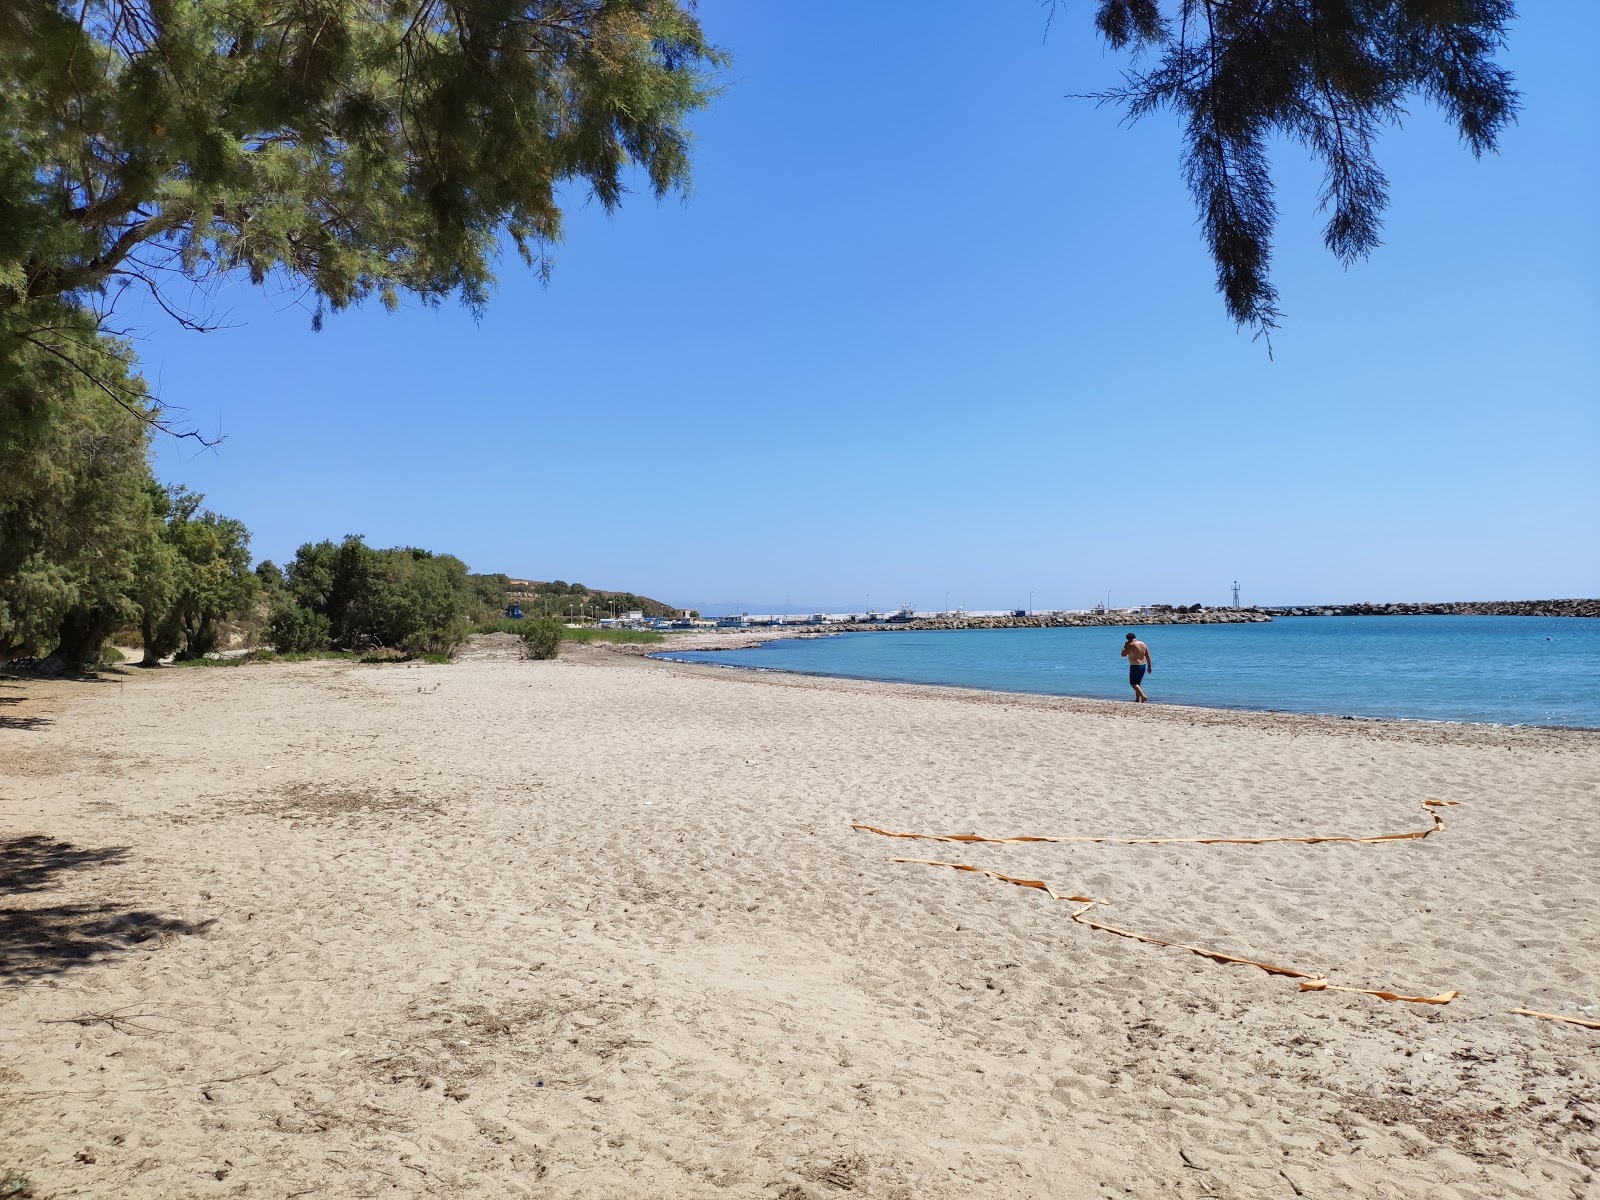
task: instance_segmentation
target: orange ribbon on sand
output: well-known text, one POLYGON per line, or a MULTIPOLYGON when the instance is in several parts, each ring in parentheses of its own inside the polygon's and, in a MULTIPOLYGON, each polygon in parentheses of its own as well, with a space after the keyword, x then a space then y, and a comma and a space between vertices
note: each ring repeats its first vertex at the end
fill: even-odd
MULTIPOLYGON (((1461 994, 1453 990, 1430 996, 1408 996, 1389 991, 1331 984, 1326 977, 1193 945, 1140 934, 1087 918, 1085 914, 1105 900, 1058 892, 1046 881, 1011 876, 969 864, 938 860, 895 858, 892 862, 943 867, 971 873, 1042 892, 1054 900, 1067 900, 1084 904, 1070 919, 1087 927, 1148 944, 1180 949, 1217 962, 1250 966, 1270 974, 1299 979, 1301 991, 1334 991, 1373 996, 1384 1001, 1439 1005, 1448 1004, 1461 994)), ((1421 804, 1434 821, 1429 829, 1393 834, 1366 836, 1333 835, 1303 836, 1123 839, 1107 837, 1069 836, 1033 836, 991 837, 975 834, 934 835, 891 831, 855 822, 850 828, 895 838, 948 842, 1004 844, 1047 843, 1187 844, 1350 843, 1376 843, 1424 838, 1446 827, 1439 809, 1457 805, 1454 801, 1423 800, 1421 804)), ((1516 1012, 1600 1028, 1600 1023, 1518 1009, 1516 1012)))
POLYGON ((981 874, 990 878, 1020 886, 1043 891, 1054 900, 1067 900, 1089 904, 1089 905, 1108 902, 1085 896, 1069 895, 1055 892, 1044 880, 1032 880, 1009 876, 971 865, 944 861, 903 858, 889 860, 893 862, 947 867, 956 870, 981 874))
POLYGON ((1042 843, 1110 843, 1130 845, 1161 844, 1246 844, 1297 843, 1314 844, 1326 842, 1373 844, 1394 841, 1422 839, 1445 829, 1445 822, 1439 809, 1458 805, 1455 801, 1425 800, 1420 803, 1433 821, 1431 828, 1392 834, 1365 836, 1333 835, 1248 837, 1175 837, 1128 839, 1105 836, 1065 836, 1021 835, 1005 837, 984 836, 974 833, 937 835, 921 833, 892 831, 861 823, 853 823, 850 828, 895 838, 961 843, 1011 844, 1042 843))
MULTIPOLYGON (((1320 977, 1298 970, 1231 955, 1207 948, 1169 941, 1151 936, 1139 934, 1084 918, 1087 907, 1072 916, 1074 921, 1087 927, 1111 933, 1145 943, 1186 950, 1197 955, 1222 963, 1253 966, 1267 973, 1320 982, 1320 977)), ((1302 984, 1302 990, 1306 990, 1310 985, 1302 984)))
POLYGON ((1447 1004, 1460 994, 1452 991, 1431 997, 1415 997, 1379 990, 1354 988, 1330 984, 1326 978, 1302 971, 1229 954, 1205 947, 1171 941, 1130 931, 1089 919, 1084 915, 1096 905, 1108 903, 1103 900, 1057 892, 1047 881, 1014 877, 969 864, 937 860, 894 858, 892 862, 943 867, 981 875, 1015 885, 1043 892, 1053 900, 1067 900, 1081 903, 1085 906, 1072 914, 1071 919, 1081 925, 1148 944, 1181 949, 1221 963, 1251 966, 1271 974, 1299 979, 1301 991, 1326 990, 1372 995, 1383 1000, 1430 1004, 1447 1004))
MULTIPOLYGON (((945 867, 1044 892, 1053 900, 1073 901, 1085 905, 1070 917, 1077 924, 1148 944, 1184 950, 1219 963, 1251 966, 1271 974, 1298 979, 1300 992, 1331 991, 1373 996, 1383 1001, 1445 1006, 1461 994, 1453 989, 1433 996, 1409 996, 1390 991, 1334 985, 1325 977, 1188 944, 1136 933, 1087 918, 1085 914, 1106 900, 1057 892, 1048 882, 1011 876, 969 864, 930 859, 894 858, 892 862, 945 867)), ((1122 839, 1104 837, 1039 836, 989 837, 973 834, 934 835, 891 831, 860 823, 852 824, 851 828, 894 838, 971 843, 1011 844, 1065 842, 1111 843, 1132 845, 1181 843, 1196 844, 1242 844, 1343 842, 1348 843, 1376 843, 1424 838, 1446 827, 1439 808, 1456 806, 1456 801, 1423 800, 1422 804, 1434 821, 1430 829, 1393 834, 1362 837, 1340 835, 1330 836, 1238 838, 1168 838, 1122 839)), ((1576 1025, 1600 1031, 1600 1020, 1561 1015, 1517 1007, 1511 1013, 1576 1025)))

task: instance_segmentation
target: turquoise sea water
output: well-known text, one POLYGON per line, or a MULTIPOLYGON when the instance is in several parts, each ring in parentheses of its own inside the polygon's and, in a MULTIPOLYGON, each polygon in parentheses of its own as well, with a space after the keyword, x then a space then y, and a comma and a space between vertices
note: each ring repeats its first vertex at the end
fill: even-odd
POLYGON ((711 652, 667 652, 656 657, 812 674, 1057 695, 1131 700, 1125 663, 1118 655, 1126 632, 1135 631, 1150 645, 1156 670, 1143 684, 1153 702, 1389 718, 1600 728, 1600 619, 1456 616, 1279 618, 1270 624, 882 632, 775 641, 753 649, 711 652))

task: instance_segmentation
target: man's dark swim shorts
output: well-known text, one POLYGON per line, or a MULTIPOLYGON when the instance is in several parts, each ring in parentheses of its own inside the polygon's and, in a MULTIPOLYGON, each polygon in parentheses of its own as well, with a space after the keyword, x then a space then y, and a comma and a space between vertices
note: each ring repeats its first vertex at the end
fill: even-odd
POLYGON ((1134 686, 1140 685, 1148 667, 1144 664, 1132 664, 1129 668, 1129 674, 1130 684, 1134 686))

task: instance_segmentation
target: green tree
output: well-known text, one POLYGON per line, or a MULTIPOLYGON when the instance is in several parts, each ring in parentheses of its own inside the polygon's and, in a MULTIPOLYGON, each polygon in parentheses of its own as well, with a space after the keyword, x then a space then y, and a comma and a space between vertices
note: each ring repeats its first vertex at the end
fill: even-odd
MULTIPOLYGON (((497 249, 506 241, 543 272, 560 234, 566 188, 615 208, 635 170, 658 197, 688 186, 690 115, 710 100, 713 74, 724 63, 686 6, 667 0, 10 0, 0 6, 0 582, 0 649, 12 655, 53 645, 61 662, 86 661, 127 611, 136 562, 149 610, 177 604, 186 652, 197 652, 216 625, 214 592, 239 585, 222 545, 235 533, 198 521, 187 549, 211 563, 178 589, 182 569, 151 535, 145 436, 149 427, 172 430, 105 323, 121 286, 141 286, 178 322, 202 327, 205 313, 184 307, 196 290, 239 275, 259 284, 273 277, 316 296, 316 318, 375 295, 392 308, 405 291, 433 304, 453 295, 475 308, 487 301, 497 249)), ((456 584, 439 582, 436 564, 387 596, 403 607, 383 620, 445 630, 438 617, 456 584)))
POLYGON ((1442 109, 1475 157, 1492 150, 1519 106, 1511 74, 1495 62, 1515 13, 1512 0, 1098 0, 1095 25, 1109 46, 1148 56, 1147 63, 1125 73, 1123 84, 1094 97, 1120 106, 1133 121, 1158 110, 1173 110, 1184 122, 1183 174, 1196 204, 1229 315, 1239 324, 1269 334, 1281 316, 1269 269, 1276 205, 1267 148, 1276 135, 1298 143, 1324 164, 1321 205, 1328 213, 1324 243, 1346 265, 1365 258, 1378 245, 1389 186, 1374 151, 1382 127, 1399 123, 1413 97, 1442 109))
POLYGON ((180 658, 197 658, 213 650, 219 642, 220 621, 251 606, 258 594, 259 584, 250 567, 249 534, 242 522, 200 508, 204 497, 178 486, 169 490, 171 505, 163 536, 175 549, 181 566, 177 576, 177 587, 166 619, 181 634, 180 658))
POLYGON ((331 624, 326 616, 299 604, 286 597, 280 597, 274 604, 268 620, 268 637, 275 649, 283 653, 320 651, 329 648, 331 641, 331 624))
POLYGON ((249 534, 241 522, 200 509, 204 497, 179 486, 160 490, 152 484, 151 506, 160 521, 159 533, 136 557, 130 594, 140 611, 144 654, 142 665, 151 666, 176 650, 181 659, 200 657, 217 647, 221 621, 250 608, 259 594, 259 584, 249 564, 249 534))
POLYGON ((276 275, 315 294, 319 316, 376 294, 391 308, 405 291, 432 303, 453 295, 476 307, 487 300, 501 237, 542 270, 562 230, 561 189, 579 183, 609 211, 625 194, 624 176, 636 166, 657 197, 686 187, 689 169, 688 117, 711 98, 713 73, 724 61, 684 5, 663 0, 8 0, 0 27, 0 266, 0 319, 20 335, 46 339, 59 300, 97 295, 119 280, 143 285, 176 318, 190 285, 239 272, 258 284, 276 275))
POLYGON ((468 576, 468 583, 473 595, 473 604, 468 616, 476 624, 499 617, 507 606, 510 579, 503 573, 491 574, 473 574, 468 576))
POLYGON ((282 570, 271 560, 264 560, 255 567, 255 573, 263 591, 274 597, 283 591, 286 585, 282 570))
POLYGON ((163 536, 172 507, 172 495, 152 479, 147 482, 146 491, 152 515, 152 527, 140 547, 134 563, 130 597, 140 613, 141 642, 143 647, 142 666, 153 666, 180 647, 181 633, 177 621, 168 619, 179 591, 184 564, 178 548, 169 537, 163 536))
POLYGON ((149 403, 126 346, 97 333, 93 315, 64 307, 57 315, 58 351, 23 341, 0 342, 0 659, 48 653, 54 668, 94 662, 111 630, 132 615, 126 600, 137 560, 154 539, 157 523, 149 498, 152 485, 147 460, 149 403), (112 381, 116 395, 89 382, 91 377, 112 381))
POLYGON ((374 549, 353 535, 336 545, 330 541, 301 546, 287 572, 285 592, 275 606, 270 625, 274 645, 281 650, 320 649, 329 645, 350 650, 385 648, 412 654, 450 652, 464 640, 468 632, 467 615, 478 600, 462 560, 414 548, 374 549))

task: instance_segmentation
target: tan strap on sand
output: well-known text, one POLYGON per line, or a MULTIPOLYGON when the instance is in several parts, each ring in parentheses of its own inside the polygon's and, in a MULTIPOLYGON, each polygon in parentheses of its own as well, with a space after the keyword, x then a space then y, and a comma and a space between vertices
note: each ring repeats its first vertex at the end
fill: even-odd
POLYGON ((1365 836, 1335 835, 1241 837, 1170 837, 1129 839, 1104 836, 1067 836, 1021 835, 1002 837, 985 836, 974 833, 937 835, 921 833, 892 831, 861 823, 853 823, 850 828, 895 838, 961 843, 1014 844, 1037 843, 1109 843, 1129 845, 1162 844, 1247 844, 1296 843, 1316 844, 1326 842, 1359 843, 1366 844, 1425 838, 1444 829, 1445 823, 1439 809, 1458 805, 1455 801, 1425 800, 1420 803, 1433 821, 1431 828, 1392 834, 1365 836))
POLYGON ((1364 989, 1333 985, 1323 979, 1303 982, 1299 985, 1301 991, 1337 991, 1371 995, 1386 1001, 1398 1001, 1422 1004, 1447 1004, 1461 994, 1453 990, 1432 997, 1416 996, 1405 996, 1381 990, 1364 989))
POLYGON ((977 873, 1001 881, 1046 892, 1054 900, 1066 900, 1084 903, 1091 905, 1108 902, 1089 897, 1057 893, 1044 880, 1030 880, 1009 876, 967 864, 935 860, 927 860, 904 858, 896 858, 889 861, 895 862, 947 867, 956 870, 977 873))
POLYGON ((1066 900, 1082 903, 1084 907, 1073 913, 1071 919, 1081 925, 1148 944, 1181 949, 1217 962, 1250 966, 1271 974, 1299 979, 1301 991, 1341 991, 1369 995, 1385 1000, 1429 1004, 1446 1004, 1460 995, 1455 990, 1430 997, 1416 997, 1380 990, 1355 988, 1330 984, 1327 979, 1307 972, 1228 954, 1212 949, 1137 933, 1089 919, 1085 916, 1096 904, 1106 904, 1104 900, 1058 892, 1045 881, 1014 877, 969 864, 937 860, 897 858, 892 862, 935 866, 982 875, 1000 881, 1043 892, 1053 900, 1066 900))
POLYGON ((1318 980, 1319 977, 1297 970, 1235 956, 1207 948, 1181 943, 1173 942, 1147 935, 1140 934, 1087 919, 1083 914, 1089 910, 1085 908, 1072 916, 1073 921, 1088 927, 1149 944, 1182 949, 1217 962, 1253 966, 1267 973, 1308 980, 1318 980))
MULTIPOLYGON (((1083 926, 1148 944, 1180 949, 1217 962, 1251 966, 1268 973, 1298 979, 1300 992, 1331 991, 1373 996, 1384 1001, 1443 1006, 1462 995, 1454 989, 1431 996, 1410 996, 1379 989, 1367 989, 1331 984, 1327 978, 1289 968, 1228 954, 1208 948, 1171 941, 1118 928, 1086 917, 1095 905, 1109 901, 1057 892, 1047 881, 1014 877, 969 864, 937 860, 894 858, 892 862, 936 866, 983 875, 996 880, 1044 892, 1053 900, 1067 900, 1084 904, 1070 919, 1083 926)), ((1422 804, 1435 823, 1429 829, 1395 834, 1361 837, 1339 835, 1331 836, 1238 838, 1169 838, 1123 839, 1104 837, 1044 836, 987 837, 976 834, 935 835, 889 831, 858 822, 850 828, 889 837, 937 841, 1012 844, 1047 842, 1080 842, 1136 845, 1174 843, 1217 844, 1317 843, 1322 842, 1371 843, 1424 838, 1446 827, 1439 808, 1457 806, 1453 801, 1423 800, 1422 804)), ((1571 1024, 1600 1031, 1600 1021, 1518 1008, 1511 1013, 1571 1024)))
POLYGON ((1584 1018, 1566 1016, 1521 1008, 1510 1010, 1514 1014, 1529 1016, 1577 1025, 1586 1028, 1600 1030, 1600 1021, 1584 1018))

